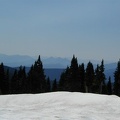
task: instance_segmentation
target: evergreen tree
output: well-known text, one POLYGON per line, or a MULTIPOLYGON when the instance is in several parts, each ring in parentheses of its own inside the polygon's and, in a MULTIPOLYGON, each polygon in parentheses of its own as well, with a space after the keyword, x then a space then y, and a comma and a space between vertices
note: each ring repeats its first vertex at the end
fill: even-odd
POLYGON ((0 90, 1 94, 5 94, 5 89, 6 89, 4 85, 5 85, 5 75, 4 66, 2 62, 0 65, 0 90))
POLYGON ((88 92, 92 92, 93 83, 94 79, 94 71, 93 64, 90 62, 88 62, 86 70, 86 78, 85 76, 86 82, 86 91, 88 92))
POLYGON ((26 93, 27 92, 27 88, 26 83, 27 85, 26 80, 26 74, 25 67, 20 66, 18 72, 18 93, 26 93))
POLYGON ((65 79, 66 75, 65 77, 65 72, 63 72, 60 77, 59 84, 58 85, 59 87, 57 88, 61 91, 64 91, 65 89, 65 79))
POLYGON ((5 71, 4 66, 4 65, 2 62, 0 65, 0 94, 8 94, 9 92, 9 70, 5 71))
POLYGON ((117 64, 117 66, 116 70, 114 74, 114 81, 115 79, 114 84, 114 94, 120 96, 120 59, 117 64))
POLYGON ((73 54, 73 57, 71 61, 70 70, 70 74, 69 79, 70 89, 69 90, 73 92, 79 92, 81 87, 79 75, 78 68, 78 63, 77 59, 73 54))
POLYGON ((100 79, 100 93, 106 93, 106 86, 105 81, 106 77, 105 79, 104 69, 105 71, 104 64, 104 60, 102 60, 100 67, 100 76, 99 81, 100 79))
POLYGON ((85 87, 85 74, 84 63, 83 63, 80 65, 79 66, 78 72, 79 70, 79 74, 80 84, 79 82, 80 86, 80 92, 86 92, 85 87))
POLYGON ((41 59, 40 58, 40 54, 37 61, 36 60, 33 66, 32 65, 31 69, 28 74, 28 79, 30 86, 31 92, 34 93, 39 93, 47 91, 46 90, 46 81, 44 73, 44 71, 41 59))
POLYGON ((95 78, 93 84, 93 92, 96 93, 100 93, 100 83, 101 85, 100 78, 100 66, 98 64, 97 67, 95 70, 95 78))
POLYGON ((19 83, 18 82, 18 72, 19 71, 15 70, 13 75, 11 79, 11 82, 10 89, 11 87, 10 92, 12 94, 18 94, 19 93, 18 88, 19 83))
POLYGON ((7 69, 6 73, 5 71, 5 75, 4 88, 5 88, 4 92, 6 92, 3 94, 9 94, 10 92, 10 82, 9 73, 9 69, 7 69))
POLYGON ((22 71, 22 66, 20 66, 17 74, 18 76, 17 83, 18 81, 18 91, 17 89, 18 93, 22 93, 23 81, 22 74, 23 76, 22 71))
POLYGON ((65 71, 61 74, 59 82, 59 90, 64 91, 69 91, 70 89, 70 85, 69 81, 70 77, 70 68, 68 66, 65 71))
POLYGON ((22 93, 28 93, 28 84, 26 71, 25 65, 22 70, 22 86, 23 84, 22 89, 22 93))
POLYGON ((95 93, 106 94, 107 94, 107 87, 105 83, 105 81, 106 77, 105 79, 104 68, 105 70, 104 65, 104 61, 102 60, 100 67, 98 64, 97 67, 95 70, 95 78, 93 84, 93 90, 95 93))
POLYGON ((33 65, 32 65, 28 73, 27 80, 28 81, 27 84, 27 89, 28 93, 33 93, 34 87, 33 88, 33 83, 32 83, 34 80, 33 76, 34 78, 34 69, 33 65))
POLYGON ((111 77, 109 77, 109 80, 107 85, 108 95, 112 95, 112 86, 111 81, 111 77))
POLYGON ((52 88, 52 92, 54 92, 58 90, 56 78, 53 82, 52 88))
POLYGON ((82 65, 78 67, 78 63, 77 59, 73 54, 73 58, 72 58, 70 67, 67 67, 66 69, 61 75, 59 83, 59 90, 66 91, 77 92, 81 92, 79 91, 85 92, 85 75, 84 64, 82 64, 82 65))
POLYGON ((51 91, 51 87, 50 78, 48 76, 47 80, 46 91, 46 92, 50 92, 51 91))

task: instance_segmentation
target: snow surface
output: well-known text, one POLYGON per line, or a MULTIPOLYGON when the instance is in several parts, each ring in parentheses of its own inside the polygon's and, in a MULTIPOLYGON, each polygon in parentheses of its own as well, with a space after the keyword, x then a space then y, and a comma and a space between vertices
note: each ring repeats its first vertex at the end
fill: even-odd
POLYGON ((70 92, 54 92, 52 93, 36 94, 32 94, 12 95, 1 95, 0 98, 0 120, 120 120, 120 98, 116 96, 111 95, 113 96, 101 95, 84 93, 70 92))

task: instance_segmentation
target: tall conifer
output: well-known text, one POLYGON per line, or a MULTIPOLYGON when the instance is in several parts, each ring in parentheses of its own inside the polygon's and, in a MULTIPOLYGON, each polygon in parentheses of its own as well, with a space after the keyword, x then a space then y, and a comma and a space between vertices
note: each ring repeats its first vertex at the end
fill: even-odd
POLYGON ((114 74, 114 81, 115 79, 114 84, 114 94, 120 96, 120 59, 117 64, 117 66, 116 70, 114 74))
POLYGON ((108 95, 112 95, 112 86, 111 81, 111 77, 109 77, 109 82, 108 80, 107 87, 108 95))
POLYGON ((86 78, 85 76, 86 82, 86 91, 88 92, 92 92, 93 83, 94 79, 94 71, 93 64, 89 61, 87 65, 86 72, 86 78))

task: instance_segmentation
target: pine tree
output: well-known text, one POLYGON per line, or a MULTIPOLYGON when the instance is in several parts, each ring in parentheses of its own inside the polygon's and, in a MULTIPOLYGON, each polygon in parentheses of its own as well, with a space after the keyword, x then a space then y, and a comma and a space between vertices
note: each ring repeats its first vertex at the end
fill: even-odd
POLYGON ((106 86, 105 81, 106 77, 105 79, 104 69, 105 71, 104 64, 104 60, 102 60, 100 67, 100 80, 99 78, 100 82, 100 93, 106 93, 106 86))
POLYGON ((88 92, 92 92, 93 83, 94 79, 94 71, 93 64, 90 62, 88 62, 86 70, 86 75, 85 73, 86 78, 85 76, 86 82, 86 91, 88 92))
POLYGON ((20 66, 18 72, 18 93, 26 93, 27 92, 27 88, 26 83, 27 85, 26 80, 26 74, 25 67, 20 66))
POLYGON ((58 86, 59 85, 58 89, 61 91, 69 91, 70 89, 70 82, 69 84, 70 76, 70 68, 68 66, 65 71, 61 74, 59 82, 58 86))
POLYGON ((37 61, 35 61, 34 66, 33 64, 28 74, 28 79, 30 86, 30 91, 33 93, 39 93, 47 91, 46 90, 46 81, 44 73, 44 71, 41 59, 40 58, 40 54, 37 61))
POLYGON ((9 94, 9 70, 6 71, 4 68, 4 64, 2 62, 0 65, 0 94, 9 94))
POLYGON ((70 86, 70 91, 75 92, 79 92, 80 91, 80 87, 81 87, 79 75, 78 68, 78 63, 77 59, 73 54, 73 57, 71 61, 70 70, 70 76, 69 80, 70 86))
POLYGON ((100 66, 98 64, 95 70, 95 78, 93 84, 93 92, 96 93, 100 93, 100 83, 101 85, 100 76, 100 66))
POLYGON ((114 84, 114 94, 120 96, 120 59, 117 64, 117 66, 116 70, 114 74, 114 81, 115 79, 114 84))
POLYGON ((33 88, 34 90, 33 86, 33 82, 34 78, 33 79, 34 75, 34 69, 33 65, 32 65, 28 73, 27 78, 28 83, 27 84, 28 88, 27 86, 28 92, 29 93, 33 93, 33 88))
POLYGON ((66 75, 65 77, 65 72, 61 73, 61 74, 58 86, 60 86, 57 88, 61 91, 64 91, 65 89, 65 79, 66 75))
POLYGON ((5 93, 5 89, 6 89, 4 85, 5 85, 5 75, 4 66, 2 62, 0 65, 0 91, 1 93, 0 94, 4 94, 5 93))
POLYGON ((86 92, 85 87, 85 74, 84 63, 83 63, 80 65, 79 66, 78 72, 79 70, 79 74, 80 84, 79 82, 80 86, 80 92, 86 92))
POLYGON ((15 70, 13 75, 11 79, 10 92, 12 94, 18 94, 19 93, 18 88, 19 83, 18 82, 18 72, 19 71, 15 70))
POLYGON ((51 91, 51 87, 50 78, 48 76, 47 81, 46 85, 47 83, 46 88, 46 92, 50 92, 51 91))
POLYGON ((17 89, 18 93, 22 93, 23 82, 22 73, 22 66, 20 66, 17 74, 18 76, 17 83, 18 81, 18 91, 17 89))
POLYGON ((22 70, 22 86, 23 84, 22 89, 22 93, 28 93, 28 84, 26 71, 25 65, 22 70))
POLYGON ((65 91, 78 92, 85 92, 85 75, 84 64, 82 64, 78 66, 78 62, 76 57, 73 55, 73 58, 72 58, 70 67, 67 67, 66 69, 61 75, 59 82, 59 90, 65 91))
POLYGON ((10 92, 10 81, 9 74, 9 70, 8 68, 6 72, 5 70, 5 79, 4 84, 5 92, 4 90, 5 93, 3 94, 9 94, 10 92))
POLYGON ((52 88, 52 92, 54 92, 58 90, 58 88, 56 78, 53 82, 52 88))
POLYGON ((112 86, 111 81, 111 77, 109 77, 109 80, 107 84, 108 95, 112 95, 112 86))
POLYGON ((95 93, 103 94, 107 94, 107 87, 105 83, 105 81, 106 77, 105 79, 104 68, 105 70, 104 65, 104 61, 102 60, 100 67, 98 64, 97 67, 95 70, 95 78, 93 84, 93 88, 95 93))

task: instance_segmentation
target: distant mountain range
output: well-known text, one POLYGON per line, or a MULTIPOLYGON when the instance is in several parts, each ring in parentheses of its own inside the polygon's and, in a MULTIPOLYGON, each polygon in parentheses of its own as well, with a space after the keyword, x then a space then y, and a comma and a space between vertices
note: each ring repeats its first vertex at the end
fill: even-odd
MULTIPOLYGON (((3 62, 4 64, 4 65, 12 67, 16 67, 21 66, 19 65, 30 67, 33 63, 34 65, 35 60, 37 60, 37 56, 36 58, 25 55, 10 55, 0 54, 0 63, 3 62)), ((68 64, 69 65, 70 64, 70 60, 66 58, 54 57, 50 57, 46 58, 41 58, 41 59, 43 63, 44 68, 66 68, 68 64)))
POLYGON ((10 55, 0 54, 0 62, 2 62, 7 66, 13 67, 17 67, 21 65, 26 66, 30 66, 34 63, 35 59, 29 56, 21 55, 10 55))
MULTIPOLYGON (((43 63, 43 65, 45 69, 45 73, 47 77, 49 76, 52 80, 56 78, 57 79, 61 78, 60 77, 60 75, 66 67, 70 65, 70 61, 72 61, 68 58, 54 57, 50 57, 42 58, 41 56, 41 59, 43 63)), ((36 58, 25 55, 10 55, 0 54, 0 63, 3 62, 5 66, 9 66, 11 68, 16 68, 20 66, 20 65, 25 66, 26 66, 28 72, 28 69, 29 71, 31 65, 34 64, 35 60, 37 60, 37 56, 36 58)), ((105 64, 105 69, 106 79, 107 77, 107 80, 110 75, 112 80, 114 79, 114 73, 117 66, 117 63, 108 63, 110 64, 105 64)), ((78 61, 81 65, 81 63, 85 63, 85 67, 89 61, 90 60, 82 60, 78 59, 78 61)), ((96 63, 100 64, 100 61, 93 60, 91 61, 96 69, 96 63)))
MULTIPOLYGON (((0 54, 0 63, 2 62, 7 66, 13 67, 17 67, 21 65, 24 66, 30 67, 33 63, 34 65, 35 60, 37 60, 37 57, 33 57, 25 55, 10 55, 0 54)), ((44 68, 65 68, 70 65, 70 62, 72 57, 70 58, 53 57, 41 57, 41 59, 43 63, 44 68)), ((95 67, 97 65, 95 64, 100 64, 101 61, 99 60, 100 61, 96 60, 91 60, 82 59, 78 59, 78 61, 81 65, 81 63, 85 63, 85 65, 90 61, 94 64, 95 67)), ((106 68, 109 69, 114 68, 116 67, 116 63, 108 63, 110 64, 106 64, 106 68)))

